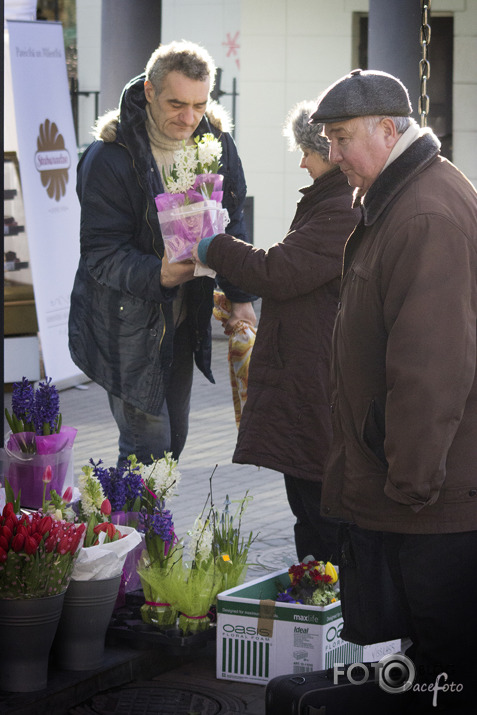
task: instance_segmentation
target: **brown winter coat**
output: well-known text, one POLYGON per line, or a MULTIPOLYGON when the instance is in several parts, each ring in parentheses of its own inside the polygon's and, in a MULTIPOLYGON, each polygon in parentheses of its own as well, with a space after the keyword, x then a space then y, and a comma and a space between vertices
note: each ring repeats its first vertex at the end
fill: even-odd
POLYGON ((363 200, 363 218, 346 245, 340 307, 333 338, 332 393, 334 437, 322 493, 322 513, 347 519, 366 529, 404 533, 433 533, 477 530, 477 391, 476 368, 477 273, 477 193, 468 180, 450 163, 439 156, 435 138, 428 130, 389 166, 374 183, 363 200))
POLYGON ((345 178, 337 168, 314 181, 313 185, 302 190, 303 195, 287 236, 266 251, 247 245, 228 236, 219 235, 210 243, 207 254, 207 264, 243 289, 262 297, 261 317, 250 363, 247 400, 242 417, 233 461, 265 467, 304 479, 320 481, 331 438, 331 424, 329 402, 329 363, 332 328, 336 313, 344 243, 359 219, 359 209, 351 209, 352 193, 345 178))

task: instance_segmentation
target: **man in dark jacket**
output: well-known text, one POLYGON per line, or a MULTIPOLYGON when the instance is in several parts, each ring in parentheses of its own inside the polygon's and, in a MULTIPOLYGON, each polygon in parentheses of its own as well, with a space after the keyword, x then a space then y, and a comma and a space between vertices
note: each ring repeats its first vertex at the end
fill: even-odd
MULTIPOLYGON (((356 201, 361 204, 362 218, 346 245, 339 311, 335 327, 332 354, 333 440, 324 479, 322 513, 351 522, 343 566, 344 639, 371 619, 389 627, 397 614, 405 623, 402 634, 412 637, 413 649, 409 652, 417 667, 416 689, 423 697, 417 712, 433 711, 433 698, 450 713, 475 711, 477 616, 477 382, 476 359, 477 281, 477 192, 463 174, 439 154, 439 141, 430 129, 419 129, 411 114, 408 92, 398 79, 382 72, 355 70, 322 93, 312 120, 323 124, 331 144, 330 155, 356 190, 356 201), (365 568, 381 547, 396 598, 382 599, 376 607, 371 606, 381 581, 381 572, 360 585, 370 596, 359 613, 361 589, 346 595, 346 579, 353 562, 365 568)), ((382 641, 392 634, 382 631, 382 641)))
MULTIPOLYGON (((230 216, 229 230, 238 238, 246 240, 243 210, 246 187, 241 163, 232 137, 226 130, 227 114, 209 99, 215 76, 215 66, 209 54, 199 46, 185 41, 159 47, 150 58, 145 74, 133 79, 123 91, 119 108, 98 121, 95 138, 82 157, 78 167, 77 191, 81 204, 81 256, 72 293, 69 326, 69 342, 72 358, 84 373, 107 390, 111 409, 119 428, 119 461, 134 453, 145 464, 169 451, 177 460, 186 442, 194 361, 211 383, 211 317, 215 280, 210 277, 194 277, 194 263, 169 263, 166 258, 154 198, 165 191, 161 176, 173 166, 175 152, 205 133, 212 133, 222 144, 220 173, 224 175, 222 204, 230 216)), ((230 327, 239 319, 256 323, 250 296, 219 277, 218 281, 233 305, 230 327)))

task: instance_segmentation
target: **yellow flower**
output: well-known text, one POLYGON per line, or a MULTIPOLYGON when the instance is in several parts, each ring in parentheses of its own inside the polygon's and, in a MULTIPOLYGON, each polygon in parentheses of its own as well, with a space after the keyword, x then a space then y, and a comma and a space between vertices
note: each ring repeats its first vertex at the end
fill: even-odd
POLYGON ((332 562, 327 562, 325 568, 325 574, 331 577, 331 583, 336 583, 338 579, 338 575, 335 568, 331 563, 332 562))
POLYGON ((228 554, 223 554, 222 557, 223 561, 230 561, 230 558, 228 554))

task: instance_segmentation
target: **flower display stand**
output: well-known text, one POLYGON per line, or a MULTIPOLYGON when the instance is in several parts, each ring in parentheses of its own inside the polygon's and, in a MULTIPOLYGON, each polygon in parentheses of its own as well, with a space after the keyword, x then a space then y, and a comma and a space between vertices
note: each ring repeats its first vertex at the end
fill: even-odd
MULTIPOLYGON (((144 602, 144 593, 139 590, 134 592, 126 593, 124 606, 115 610, 111 619, 106 635, 107 643, 114 645, 124 644, 137 650, 146 650, 152 648, 159 648, 170 656, 182 656, 186 657, 193 654, 199 649, 204 647, 211 641, 215 640, 216 634, 216 626, 212 622, 208 629, 188 636, 183 636, 179 628, 169 628, 161 630, 155 626, 146 623, 142 620, 140 610, 144 602)), ((211 612, 211 619, 215 617, 211 612)))
POLYGON ((0 689, 9 692, 33 692, 46 688, 47 683, 49 655, 61 615, 65 593, 57 595, 39 598, 23 599, 0 599, 0 641, 2 645, 0 659, 0 689))
POLYGON ((106 633, 117 596, 121 575, 108 579, 84 581, 71 581, 66 592, 63 609, 53 645, 52 654, 56 665, 62 669, 79 671, 96 669, 102 665, 104 654, 106 633))

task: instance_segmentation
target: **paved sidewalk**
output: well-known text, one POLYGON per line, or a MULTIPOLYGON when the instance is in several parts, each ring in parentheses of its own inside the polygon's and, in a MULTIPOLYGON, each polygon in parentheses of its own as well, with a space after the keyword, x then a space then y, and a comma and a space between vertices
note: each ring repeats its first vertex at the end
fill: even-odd
MULTIPOLYGON (((184 536, 204 507, 209 491, 211 475, 213 500, 217 508, 221 509, 227 494, 232 501, 241 499, 247 491, 253 497, 245 512, 241 531, 246 536, 252 530, 256 538, 251 550, 251 558, 257 565, 249 568, 247 580, 291 565, 295 559, 293 532, 294 519, 289 508, 282 475, 274 471, 249 465, 231 464, 237 435, 228 368, 228 343, 217 321, 213 321, 213 335, 212 368, 216 384, 211 384, 196 368, 192 392, 189 436, 179 464, 181 478, 177 495, 168 505, 173 513, 176 530, 179 536, 184 536)), ((89 459, 101 459, 106 467, 116 464, 118 431, 109 409, 106 392, 95 383, 90 382, 60 392, 60 406, 64 424, 76 427, 78 431, 74 448, 74 468, 75 480, 89 459)), ((10 394, 6 393, 4 397, 6 407, 10 408, 10 394)), ((4 418, 4 433, 9 429, 4 418)))
MULTIPOLYGON (((232 501, 241 499, 247 491, 253 497, 244 514, 242 529, 244 536, 251 531, 257 536, 250 552, 250 560, 254 565, 248 568, 247 581, 287 567, 296 561, 293 536, 293 519, 286 497, 283 476, 277 472, 248 465, 232 464, 231 460, 237 436, 228 367, 228 340, 223 338, 215 328, 212 369, 217 384, 211 384, 196 369, 192 394, 189 437, 179 464, 181 479, 176 497, 169 503, 178 535, 184 536, 202 510, 209 492, 210 480, 213 471, 212 490, 215 506, 221 509, 227 494, 232 501)), ((135 665, 135 660, 140 654, 130 654, 129 668, 134 684, 151 677, 150 685, 191 689, 196 683, 198 694, 205 688, 205 694, 223 704, 213 712, 228 713, 244 712, 248 715, 265 715, 265 686, 215 679, 215 644, 211 645, 193 661, 160 666, 148 675, 144 663, 135 665)), ((105 391, 93 382, 60 392, 60 406, 64 424, 78 428, 74 451, 74 473, 76 478, 89 459, 102 459, 106 467, 116 464, 118 431, 111 415, 105 391)), ((72 698, 72 686, 77 704, 81 692, 102 694, 114 685, 113 675, 99 673, 97 685, 90 683, 86 677, 73 685, 69 681, 60 685, 54 682, 41 700, 32 698, 31 710, 26 709, 25 699, 20 696, 7 699, 9 704, 0 702, 0 712, 20 714, 67 712, 74 715, 95 712, 87 706, 63 710, 56 704, 61 697, 72 698), (19 701, 19 709, 9 707, 13 701, 19 701)), ((5 406, 10 407, 10 395, 5 393, 5 406)), ((145 712, 134 708, 128 713, 145 712)), ((151 661, 149 671, 155 667, 151 661)))

